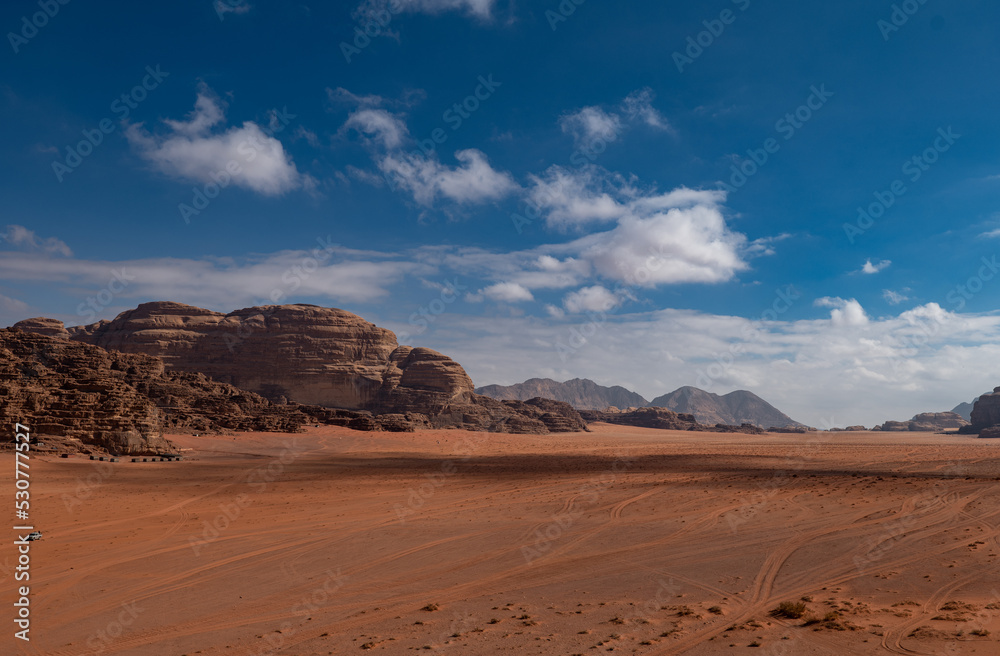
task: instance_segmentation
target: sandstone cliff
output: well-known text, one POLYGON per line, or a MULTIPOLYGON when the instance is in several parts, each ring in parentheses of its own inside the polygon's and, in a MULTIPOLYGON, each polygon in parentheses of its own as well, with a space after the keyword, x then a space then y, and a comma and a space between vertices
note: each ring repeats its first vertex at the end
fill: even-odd
MULTIPOLYGON (((548 425, 534 409, 523 413, 496 400, 476 394, 471 380, 459 363, 431 349, 398 345, 394 334, 346 311, 309 305, 289 305, 248 308, 225 314, 172 302, 146 303, 111 320, 68 329, 69 339, 124 353, 143 354, 161 358, 168 371, 203 374, 211 379, 259 394, 278 404, 289 402, 310 406, 309 413, 331 423, 372 430, 411 430, 415 427, 453 427, 500 432, 544 433, 583 423, 548 421, 548 425)), ((56 334, 58 321, 33 319, 16 325, 26 330, 56 334)))
POLYGON ((760 434, 766 432, 759 427, 746 423, 739 425, 730 425, 722 424, 708 425, 699 423, 693 414, 679 413, 660 407, 632 408, 626 411, 581 411, 581 416, 588 422, 603 422, 623 425, 670 430, 682 430, 708 432, 726 432, 760 434))
POLYGON ((0 331, 0 422, 10 426, 16 422, 28 424, 34 434, 66 437, 119 454, 154 454, 173 450, 161 434, 165 429, 206 432, 234 430, 264 430, 293 431, 310 418, 293 406, 277 406, 257 395, 211 380, 201 374, 166 371, 160 359, 144 355, 120 353, 62 339, 9 328, 0 331))

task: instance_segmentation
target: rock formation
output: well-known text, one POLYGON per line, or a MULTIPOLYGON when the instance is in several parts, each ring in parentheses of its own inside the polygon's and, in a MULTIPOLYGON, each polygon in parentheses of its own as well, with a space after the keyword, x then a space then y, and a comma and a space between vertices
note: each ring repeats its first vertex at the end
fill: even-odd
MULTIPOLYGON (((169 372, 201 373, 211 379, 253 392, 278 404, 289 402, 310 407, 309 413, 325 421, 371 430, 411 430, 415 427, 462 428, 500 432, 545 433, 551 430, 534 409, 525 415, 499 401, 475 394, 472 381, 457 362, 431 349, 397 345, 395 335, 347 311, 308 305, 289 305, 248 308, 225 314, 172 302, 146 303, 111 320, 68 329, 69 339, 124 353, 151 355, 161 359, 169 372)), ((46 319, 32 319, 17 325, 24 330, 58 332, 58 322, 46 319)))
POLYGON ((649 402, 649 407, 663 407, 684 414, 693 414, 699 423, 712 424, 738 425, 747 423, 762 427, 805 427, 800 423, 795 421, 753 393, 745 390, 738 390, 722 396, 689 386, 679 388, 673 392, 656 398, 649 402))
POLYGON ((500 400, 513 400, 526 401, 533 398, 545 398, 565 402, 579 410, 599 410, 609 406, 624 407, 644 407, 649 403, 638 394, 620 386, 606 387, 598 384, 591 380, 578 378, 562 382, 546 378, 533 378, 520 383, 508 386, 489 385, 475 389, 476 393, 500 400))
POLYGON ((16 422, 27 424, 34 434, 66 437, 119 454, 154 454, 173 450, 161 434, 165 429, 216 432, 230 430, 262 430, 293 431, 310 418, 293 406, 276 406, 260 396, 208 379, 205 375, 165 371, 163 361, 151 356, 110 352, 89 345, 11 328, 0 330, 0 421, 9 426, 16 422))
POLYGON ((537 397, 526 401, 512 400, 504 400, 503 404, 521 414, 541 421, 551 432, 569 432, 588 431, 586 424, 580 413, 574 407, 567 403, 546 398, 537 397))
POLYGON ((959 415, 953 412, 942 412, 940 413, 924 413, 918 414, 908 421, 886 421, 877 429, 882 431, 897 432, 939 432, 954 429, 958 429, 968 425, 967 421, 959 415))
MULTIPOLYGON (((963 402, 954 407, 951 411, 961 416, 966 420, 971 422, 971 413, 975 404, 979 397, 977 397, 969 402, 963 402)), ((991 392, 987 392, 983 394, 986 395, 993 393, 991 392)))
POLYGON ((697 422, 694 415, 677 413, 660 407, 647 407, 615 412, 595 411, 580 411, 581 416, 588 422, 603 422, 615 424, 669 430, 681 430, 711 432, 732 432, 756 434, 763 434, 765 430, 750 424, 743 424, 739 426, 721 424, 707 425, 697 422))
POLYGON ((993 392, 980 396, 975 402, 974 407, 970 415, 971 422, 958 430, 961 434, 977 434, 981 437, 1000 437, 1000 387, 995 387, 993 392))

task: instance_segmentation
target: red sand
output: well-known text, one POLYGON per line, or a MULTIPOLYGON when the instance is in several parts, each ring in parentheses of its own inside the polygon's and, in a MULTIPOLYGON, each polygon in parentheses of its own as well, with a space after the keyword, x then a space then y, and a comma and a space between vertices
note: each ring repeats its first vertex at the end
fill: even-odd
MULTIPOLYGON (((316 427, 298 435, 248 434, 226 437, 171 436, 188 458, 175 463, 103 463, 35 455, 32 465, 33 521, 46 535, 32 546, 32 639, 29 645, 4 637, 27 654, 241 655, 445 652, 457 654, 587 654, 607 651, 642 654, 1000 654, 999 443, 974 438, 920 434, 743 435, 672 432, 597 425, 592 433, 537 437, 444 431, 389 434, 316 427), (805 599, 806 616, 795 620, 770 615, 780 602, 805 599)), ((13 546, 1 552, 4 599, 13 599, 13 546)), ((14 469, 9 451, 0 467, 14 469)))

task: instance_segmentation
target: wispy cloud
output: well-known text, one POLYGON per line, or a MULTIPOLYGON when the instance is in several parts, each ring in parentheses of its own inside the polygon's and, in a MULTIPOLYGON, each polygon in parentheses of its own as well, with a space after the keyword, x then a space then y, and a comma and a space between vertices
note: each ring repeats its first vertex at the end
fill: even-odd
POLYGON ((11 224, 6 226, 4 232, 0 234, 0 240, 19 250, 31 252, 72 257, 72 251, 66 243, 54 237, 41 238, 33 231, 21 225, 11 224))
POLYGON ((898 305, 910 299, 910 297, 896 291, 885 289, 882 293, 883 298, 891 305, 898 305))

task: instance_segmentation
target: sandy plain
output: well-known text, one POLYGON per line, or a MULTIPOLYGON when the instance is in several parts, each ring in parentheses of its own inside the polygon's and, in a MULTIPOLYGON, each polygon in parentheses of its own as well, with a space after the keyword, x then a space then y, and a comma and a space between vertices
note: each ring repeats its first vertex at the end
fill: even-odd
MULTIPOLYGON (((926 434, 828 433, 759 436, 673 432, 595 424, 591 433, 528 436, 442 431, 379 435, 323 426, 295 435, 256 433, 217 437, 170 436, 185 451, 183 462, 109 464, 35 454, 32 463, 32 520, 46 535, 31 549, 32 641, 15 641, 9 628, 1 641, 22 653, 55 656, 86 654, 158 655, 495 654, 837 654, 1000 654, 1000 443, 975 438, 926 434), (805 615, 797 618, 772 615, 781 602, 801 602, 805 615)), ((14 548, 0 552, 5 617, 12 616, 14 548)), ((13 471, 13 455, 5 452, 0 467, 13 471)))

